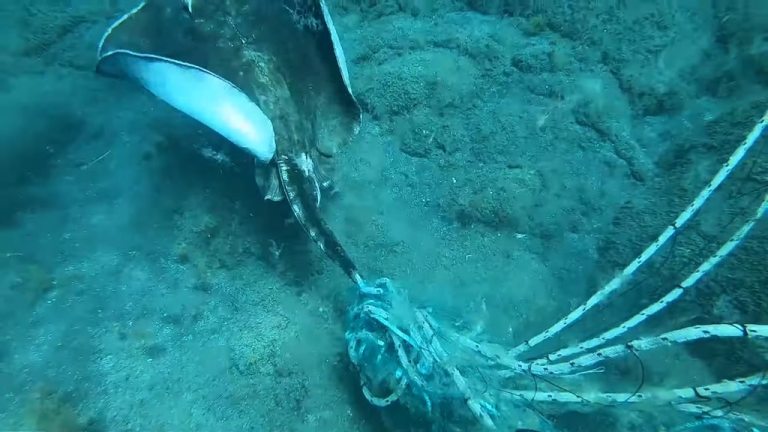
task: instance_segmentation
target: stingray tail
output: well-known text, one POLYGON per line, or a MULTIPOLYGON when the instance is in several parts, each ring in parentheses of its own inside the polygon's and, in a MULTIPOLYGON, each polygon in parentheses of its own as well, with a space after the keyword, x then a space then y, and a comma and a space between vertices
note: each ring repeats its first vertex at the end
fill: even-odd
POLYGON ((302 171, 295 160, 286 155, 277 155, 276 161, 281 182, 283 186, 287 200, 297 220, 309 236, 331 260, 339 266, 345 274, 359 286, 363 286, 364 282, 358 271, 356 266, 321 215, 319 211, 314 193, 314 184, 302 171))

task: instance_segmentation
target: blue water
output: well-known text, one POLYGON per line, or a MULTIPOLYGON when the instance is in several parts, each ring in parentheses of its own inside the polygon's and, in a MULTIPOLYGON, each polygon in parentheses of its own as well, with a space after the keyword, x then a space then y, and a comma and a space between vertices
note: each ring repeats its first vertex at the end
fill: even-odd
MULTIPOLYGON (((534 336, 583 303, 628 264, 695 198, 768 109, 768 7, 757 2, 581 1, 381 0, 328 2, 347 59, 352 88, 364 112, 361 131, 335 156, 330 174, 337 190, 323 199, 322 213, 365 277, 389 277, 405 290, 414 305, 429 307, 436 320, 466 336, 509 349, 534 336)), ((364 397, 346 348, 347 313, 356 296, 352 284, 304 234, 285 202, 265 202, 255 184, 251 161, 218 135, 133 84, 95 74, 96 48, 106 27, 136 4, 128 0, 22 0, 0 4, 0 359, 0 430, 69 431, 315 431, 482 430, 468 415, 414 415, 372 407, 364 397)), ((711 410, 698 416, 684 413, 670 404, 598 403, 589 396, 597 392, 633 393, 700 386, 768 371, 768 343, 764 332, 750 338, 715 338, 629 355, 604 364, 603 372, 546 379, 531 374, 505 381, 480 368, 478 358, 442 340, 475 392, 497 401, 499 430, 616 431, 766 430, 768 398, 762 378, 751 390, 693 400, 711 410), (513 390, 580 394, 582 402, 562 403, 503 398, 513 390)), ((768 155, 763 137, 685 229, 638 271, 625 290, 522 359, 536 359, 612 328, 677 286, 753 215, 768 189, 768 155)), ((616 342, 620 343, 694 325, 768 323, 767 224, 763 217, 733 252, 674 304, 616 342)))

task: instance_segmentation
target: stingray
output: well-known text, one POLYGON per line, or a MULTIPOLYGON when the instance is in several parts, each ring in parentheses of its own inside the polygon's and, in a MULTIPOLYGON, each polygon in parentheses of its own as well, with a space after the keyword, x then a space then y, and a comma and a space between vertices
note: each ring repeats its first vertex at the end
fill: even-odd
POLYGON ((446 422, 441 413, 463 405, 482 424, 492 426, 493 407, 473 397, 463 376, 449 360, 423 310, 410 309, 406 295, 386 279, 367 284, 319 212, 322 193, 327 180, 325 172, 337 152, 357 133, 362 113, 353 95, 343 52, 325 0, 147 0, 116 21, 107 31, 99 45, 97 71, 102 74, 132 81, 177 109, 204 124, 253 157, 258 185, 266 199, 287 200, 296 218, 310 237, 358 285, 357 297, 350 310, 345 338, 351 362, 357 368, 363 393, 371 403, 382 408, 398 400, 421 420, 425 415, 439 424, 446 422))
POLYGON ((352 92, 345 58, 325 0, 146 0, 124 15, 108 28, 98 47, 97 73, 134 82, 180 111, 202 123, 253 157, 256 182, 266 200, 287 200, 297 220, 314 242, 359 286, 363 282, 355 266, 319 213, 321 197, 330 182, 327 174, 335 155, 359 131, 361 110, 352 92))

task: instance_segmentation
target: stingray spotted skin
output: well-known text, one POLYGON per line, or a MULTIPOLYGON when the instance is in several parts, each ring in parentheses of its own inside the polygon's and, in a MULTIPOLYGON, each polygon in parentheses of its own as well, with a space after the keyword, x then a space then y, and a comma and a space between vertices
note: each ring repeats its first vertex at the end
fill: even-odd
POLYGON ((267 165, 257 163, 258 181, 267 198, 276 199, 286 197, 297 219, 312 239, 354 280, 360 279, 353 264, 319 213, 322 176, 330 167, 334 154, 349 141, 360 127, 361 111, 351 91, 344 56, 324 0, 219 0, 215 1, 147 0, 119 20, 107 31, 99 47, 99 63, 96 69, 105 74, 124 77, 131 74, 121 70, 134 53, 136 58, 149 56, 209 72, 213 76, 230 83, 262 110, 273 128, 275 148, 274 157, 267 165))

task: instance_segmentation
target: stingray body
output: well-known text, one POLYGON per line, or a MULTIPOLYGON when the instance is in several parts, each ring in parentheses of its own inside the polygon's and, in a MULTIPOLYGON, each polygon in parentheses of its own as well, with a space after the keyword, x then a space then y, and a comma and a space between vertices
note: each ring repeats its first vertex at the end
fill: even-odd
POLYGON ((362 281, 354 265, 321 217, 319 211, 320 198, 334 154, 358 131, 360 120, 360 109, 352 93, 343 52, 324 0, 227 0, 213 1, 147 0, 122 17, 107 30, 99 46, 97 72, 126 79, 137 83, 174 107, 203 123, 251 155, 255 159, 256 180, 266 199, 279 200, 286 198, 299 222, 313 240, 356 282, 362 281))

